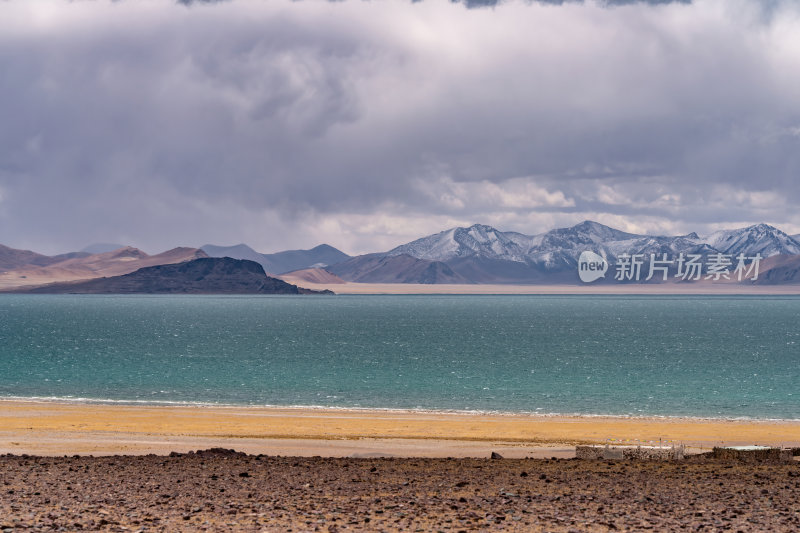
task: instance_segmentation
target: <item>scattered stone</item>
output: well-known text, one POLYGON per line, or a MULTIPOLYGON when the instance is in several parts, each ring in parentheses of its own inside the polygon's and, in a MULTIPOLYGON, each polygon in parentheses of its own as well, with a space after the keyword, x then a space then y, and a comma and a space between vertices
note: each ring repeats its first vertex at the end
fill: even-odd
POLYGON ((0 500, 0 530, 217 531, 337 531, 415 531, 448 531, 496 529, 507 531, 664 531, 687 530, 716 531, 795 531, 800 529, 798 463, 768 462, 752 464, 737 460, 720 461, 707 454, 677 462, 645 461, 559 461, 528 459, 399 459, 301 458, 253 457, 230 450, 217 449, 162 457, 21 457, 8 455, 0 457, 3 491, 0 500), (346 472, 364 472, 373 467, 375 475, 354 477, 346 472))

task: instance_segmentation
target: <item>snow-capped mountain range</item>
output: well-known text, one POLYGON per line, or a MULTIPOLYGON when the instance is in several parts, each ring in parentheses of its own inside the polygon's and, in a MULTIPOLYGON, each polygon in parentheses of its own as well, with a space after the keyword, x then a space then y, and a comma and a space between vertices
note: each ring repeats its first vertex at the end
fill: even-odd
POLYGON ((735 256, 742 253, 749 257, 759 254, 763 258, 779 255, 800 255, 800 240, 770 225, 760 224, 734 230, 724 230, 701 236, 694 233, 677 236, 655 236, 627 233, 593 221, 585 221, 572 227, 556 229, 536 235, 527 235, 515 232, 503 232, 489 226, 477 224, 469 227, 453 228, 397 247, 385 253, 386 256, 408 255, 420 259, 444 263, 452 267, 454 271, 478 282, 493 278, 537 281, 542 275, 574 270, 581 252, 591 250, 604 256, 613 262, 622 254, 643 254, 647 258, 652 254, 676 257, 681 253, 707 256, 718 253, 735 256))
MULTIPOLYGON (((716 253, 727 255, 733 264, 738 264, 739 253, 749 258, 761 255, 758 280, 736 280, 763 284, 800 284, 800 235, 790 235, 768 224, 758 224, 735 230, 722 230, 701 236, 695 233, 675 236, 657 236, 629 233, 592 221, 585 221, 571 227, 560 228, 534 235, 504 231, 482 224, 454 228, 418 239, 388 251, 352 257, 328 245, 320 245, 309 250, 290 250, 262 255, 246 245, 226 246, 205 245, 201 250, 180 248, 177 256, 171 252, 152 257, 130 247, 103 253, 97 252, 116 245, 95 245, 83 251, 49 257, 29 251, 0 246, 0 287, 90 278, 108 273, 99 267, 109 258, 134 255, 147 257, 147 266, 176 263, 186 259, 183 252, 205 256, 253 260, 263 265, 266 271, 274 275, 303 272, 311 280, 321 279, 371 283, 477 284, 486 283, 531 284, 579 284, 578 259, 583 251, 592 251, 606 258, 615 273, 619 275, 621 254, 642 254, 641 265, 650 266, 650 254, 654 254, 663 266, 662 255, 666 254, 668 279, 674 281, 680 276, 679 254, 700 254, 703 265, 713 264, 716 253), (69 268, 82 266, 74 272, 69 268)), ((139 267, 127 260, 122 270, 129 272, 139 267)), ((608 275, 597 283, 613 283, 616 276, 608 275)))
MULTIPOLYGON (((681 253, 702 255, 705 263, 713 254, 729 254, 734 262, 740 252, 750 258, 759 253, 763 259, 763 282, 786 283, 800 283, 800 239, 767 224, 759 224, 735 230, 722 230, 701 236, 694 233, 676 236, 658 236, 629 233, 592 221, 585 221, 571 227, 560 228, 534 235, 501 230, 482 224, 453 228, 409 242, 391 250, 352 257, 327 245, 321 245, 309 250, 293 250, 264 255, 245 245, 223 247, 207 245, 202 248, 209 256, 248 259, 261 263, 267 272, 278 274, 311 269, 314 276, 322 275, 320 269, 327 270, 327 276, 334 276, 350 282, 379 283, 447 283, 570 284, 578 282, 577 263, 581 253, 590 249, 616 264, 622 254, 643 254, 644 263, 649 263, 650 254, 675 260, 681 253), (768 276, 768 269, 777 269, 768 276)), ((601 283, 614 281, 613 276, 607 276, 601 283)), ((674 265, 670 269, 671 279, 675 278, 674 265)))

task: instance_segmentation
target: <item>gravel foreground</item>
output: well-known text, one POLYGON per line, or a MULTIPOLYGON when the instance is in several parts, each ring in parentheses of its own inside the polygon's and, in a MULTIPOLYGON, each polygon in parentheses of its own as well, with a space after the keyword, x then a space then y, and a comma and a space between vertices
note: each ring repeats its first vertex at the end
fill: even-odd
POLYGON ((800 531, 800 463, 776 464, 749 464, 715 461, 698 456, 683 462, 641 462, 521 459, 297 458, 246 455, 227 450, 208 450, 195 453, 161 456, 64 457, 0 456, 0 530, 200 531, 483 531, 488 530, 568 532, 591 531, 800 531))

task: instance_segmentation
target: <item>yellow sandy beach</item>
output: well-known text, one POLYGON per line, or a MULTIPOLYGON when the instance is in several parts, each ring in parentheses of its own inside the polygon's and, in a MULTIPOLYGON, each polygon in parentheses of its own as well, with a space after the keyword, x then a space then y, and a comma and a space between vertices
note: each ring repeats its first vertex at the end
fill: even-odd
POLYGON ((250 407, 143 406, 20 401, 1 401, 0 406, 0 453, 51 455, 78 454, 159 454, 213 447, 234 448, 241 451, 277 455, 369 456, 382 455, 445 457, 485 456, 492 450, 511 457, 571 456, 574 444, 627 441, 631 443, 674 442, 700 449, 721 445, 758 444, 776 446, 800 446, 800 422, 664 418, 586 417, 390 411, 250 407))

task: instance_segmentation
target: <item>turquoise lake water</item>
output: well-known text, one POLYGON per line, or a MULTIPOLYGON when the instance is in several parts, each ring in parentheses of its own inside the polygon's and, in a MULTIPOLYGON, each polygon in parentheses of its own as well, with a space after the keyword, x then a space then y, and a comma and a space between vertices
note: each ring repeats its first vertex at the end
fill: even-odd
POLYGON ((596 414, 800 419, 800 296, 351 296, 313 297, 0 295, 0 397, 49 398, 101 401, 390 408, 596 414))

